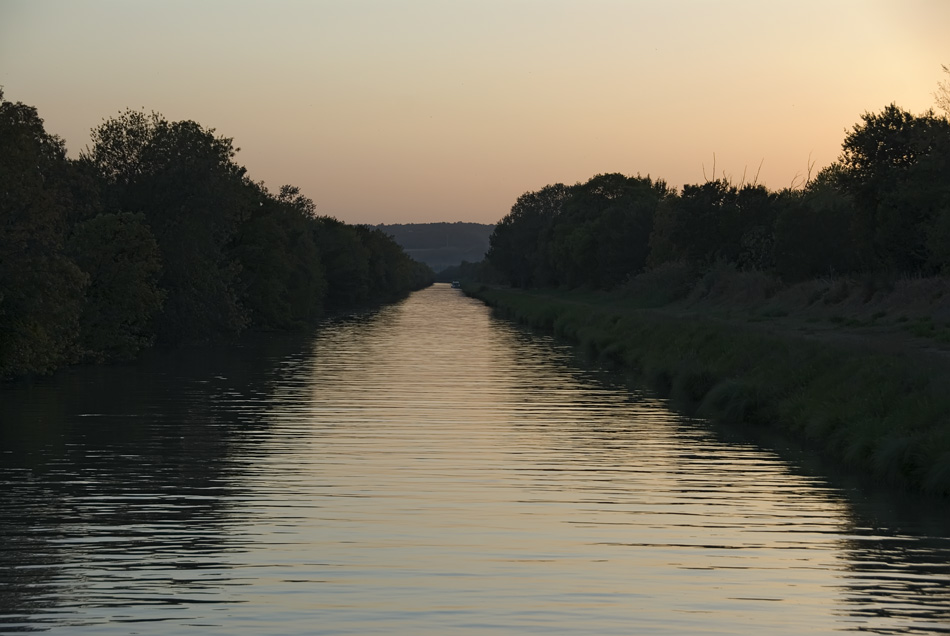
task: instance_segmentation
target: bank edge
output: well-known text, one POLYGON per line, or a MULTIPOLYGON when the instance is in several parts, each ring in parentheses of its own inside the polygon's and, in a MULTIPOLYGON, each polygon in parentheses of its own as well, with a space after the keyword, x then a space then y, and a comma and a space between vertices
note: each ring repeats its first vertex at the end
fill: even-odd
POLYGON ((616 307, 608 301, 590 302, 582 292, 523 290, 466 284, 464 292, 492 307, 496 314, 570 340, 597 357, 633 373, 661 395, 669 397, 672 406, 688 414, 735 425, 774 429, 801 441, 842 465, 885 483, 947 497, 950 492, 950 367, 907 352, 869 352, 856 345, 836 344, 746 328, 697 315, 675 315, 657 310, 616 307))

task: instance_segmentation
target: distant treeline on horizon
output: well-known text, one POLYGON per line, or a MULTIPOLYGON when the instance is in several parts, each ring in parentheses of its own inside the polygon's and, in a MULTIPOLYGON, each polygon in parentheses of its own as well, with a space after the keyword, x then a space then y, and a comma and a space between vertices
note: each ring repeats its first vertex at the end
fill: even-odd
POLYGON ((414 259, 424 263, 437 272, 459 265, 464 261, 473 262, 482 261, 489 247, 489 238, 496 225, 467 222, 434 222, 436 223, 383 224, 375 226, 393 238, 414 259))
POLYGON ((48 372, 72 363, 127 359, 155 343, 168 345, 233 337, 248 329, 286 329, 314 323, 327 313, 392 300, 433 281, 432 269, 411 259, 386 233, 371 227, 350 225, 315 213, 315 205, 294 186, 282 186, 276 195, 252 180, 235 160, 233 141, 192 121, 169 122, 159 114, 129 110, 105 121, 92 131, 91 144, 75 161, 67 158, 64 141, 47 133, 35 107, 4 100, 0 93, 0 380, 48 372))
POLYGON ((523 287, 548 286, 614 288, 645 271, 673 265, 700 272, 716 264, 770 273, 787 282, 832 275, 944 275, 950 272, 950 120, 930 111, 918 117, 892 104, 878 113, 866 113, 845 137, 839 159, 799 187, 772 191, 756 183, 735 184, 721 178, 673 190, 662 180, 605 173, 573 186, 556 184, 522 195, 495 229, 486 261, 478 266, 465 265, 466 276, 523 287))

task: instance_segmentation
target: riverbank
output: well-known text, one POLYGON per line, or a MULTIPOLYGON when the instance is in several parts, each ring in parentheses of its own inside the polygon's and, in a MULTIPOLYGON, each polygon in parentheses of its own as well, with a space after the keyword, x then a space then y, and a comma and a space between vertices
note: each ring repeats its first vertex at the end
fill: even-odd
POLYGON ((841 464, 886 483, 945 496, 950 495, 950 357, 943 323, 944 281, 913 282, 871 291, 865 283, 826 281, 784 289, 760 289, 761 285, 720 285, 710 280, 697 282, 684 294, 642 285, 610 293, 554 290, 522 290, 469 285, 465 292, 492 306, 501 315, 572 340, 599 358, 634 372, 682 411, 714 420, 777 429, 807 443, 841 464), (915 286, 929 293, 928 299, 913 303, 906 288, 915 286), (891 306, 903 308, 900 314, 886 308, 891 306))

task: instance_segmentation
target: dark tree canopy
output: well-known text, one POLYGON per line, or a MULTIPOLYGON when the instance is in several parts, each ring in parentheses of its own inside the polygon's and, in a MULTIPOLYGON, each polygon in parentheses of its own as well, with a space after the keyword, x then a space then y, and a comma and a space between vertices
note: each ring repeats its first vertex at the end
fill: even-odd
POLYGON ((487 263, 490 273, 515 286, 615 287, 645 269, 676 262, 699 273, 717 263, 770 272, 790 281, 816 276, 880 271, 913 274, 945 273, 950 265, 950 121, 931 112, 916 116, 891 104, 878 113, 866 113, 844 140, 841 158, 800 189, 774 192, 760 185, 735 185, 723 179, 685 185, 676 193, 659 181, 615 174, 597 175, 585 183, 568 187, 560 184, 522 195, 493 233, 487 263))
POLYGON ((892 104, 879 113, 866 113, 844 140, 839 181, 844 191, 853 197, 856 211, 855 228, 865 267, 905 271, 939 268, 943 265, 927 245, 941 216, 950 213, 950 121, 931 112, 916 117, 892 104))
POLYGON ((88 278, 65 252, 70 207, 67 158, 62 140, 45 132, 44 125, 35 108, 19 103, 5 102, 0 91, 0 238, 0 376, 49 372, 75 356, 75 343, 79 329, 79 315, 88 278))
POLYGON ((490 246, 487 257, 494 267, 513 284, 523 287, 547 283, 550 275, 546 250, 547 246, 543 238, 549 236, 567 198, 569 189, 561 183, 547 186, 536 192, 525 193, 516 201, 509 214, 499 222, 490 238, 490 246))
POLYGON ((155 342, 169 344, 229 338, 249 328, 280 329, 312 324, 328 312, 388 300, 430 283, 434 273, 409 257, 384 233, 316 215, 316 205, 293 186, 283 186, 276 196, 246 177, 245 169, 236 163, 234 142, 193 121, 170 122, 156 113, 127 110, 92 130, 92 143, 75 162, 67 159, 63 140, 46 133, 35 108, 3 100, 0 92, 0 285, 0 379, 47 372, 77 361, 101 361, 128 358, 155 342))
POLYGON ((69 243, 75 263, 89 276, 90 281, 81 318, 80 345, 83 358, 95 361, 130 358, 154 342, 154 321, 164 301, 165 293, 159 286, 159 277, 162 269, 160 249, 142 213, 102 213, 76 226, 69 243))
POLYGON ((234 162, 235 151, 231 139, 222 137, 192 121, 170 122, 157 113, 149 114, 130 110, 104 122, 92 132, 92 146, 80 158, 92 165, 101 181, 106 210, 112 212, 128 211, 144 214, 161 250, 163 264, 161 284, 167 295, 158 324, 158 336, 163 342, 172 343, 190 339, 209 339, 221 334, 237 334, 247 326, 247 317, 238 297, 238 264, 230 257, 227 249, 239 225, 255 201, 244 177, 245 169, 234 162))
POLYGON ((519 198, 508 215, 497 225, 491 237, 488 261, 494 270, 517 286, 554 285, 613 287, 644 267, 649 249, 649 239, 658 204, 672 194, 663 182, 640 177, 629 177, 618 174, 596 175, 586 183, 569 187, 562 184, 550 185, 537 192, 526 193, 519 198))

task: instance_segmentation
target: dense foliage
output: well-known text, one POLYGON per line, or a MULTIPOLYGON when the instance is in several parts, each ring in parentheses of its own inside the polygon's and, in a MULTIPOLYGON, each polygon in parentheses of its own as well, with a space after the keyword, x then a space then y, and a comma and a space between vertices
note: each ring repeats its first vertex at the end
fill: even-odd
POLYGON ((723 178, 683 187, 679 193, 650 178, 605 174, 572 186, 556 184, 522 195, 493 232, 486 265, 506 283, 520 287, 554 286, 610 289, 647 270, 678 262, 700 272, 716 263, 727 263, 737 268, 770 272, 789 282, 831 274, 879 273, 927 275, 945 273, 950 269, 950 121, 929 111, 917 117, 891 104, 880 113, 866 113, 846 136, 840 158, 799 189, 772 191, 758 184, 734 185, 723 178))
POLYGON ((175 344, 233 336, 249 328, 289 328, 311 323, 328 312, 392 299, 432 281, 431 269, 410 259, 391 238, 375 228, 348 225, 316 214, 314 203, 290 185, 275 194, 249 179, 244 168, 236 163, 233 142, 192 121, 169 122, 160 115, 128 110, 92 130, 91 145, 77 160, 68 159, 63 140, 46 132, 35 107, 5 101, 0 91, 0 379, 49 372, 69 363, 129 358, 154 343, 175 344))

